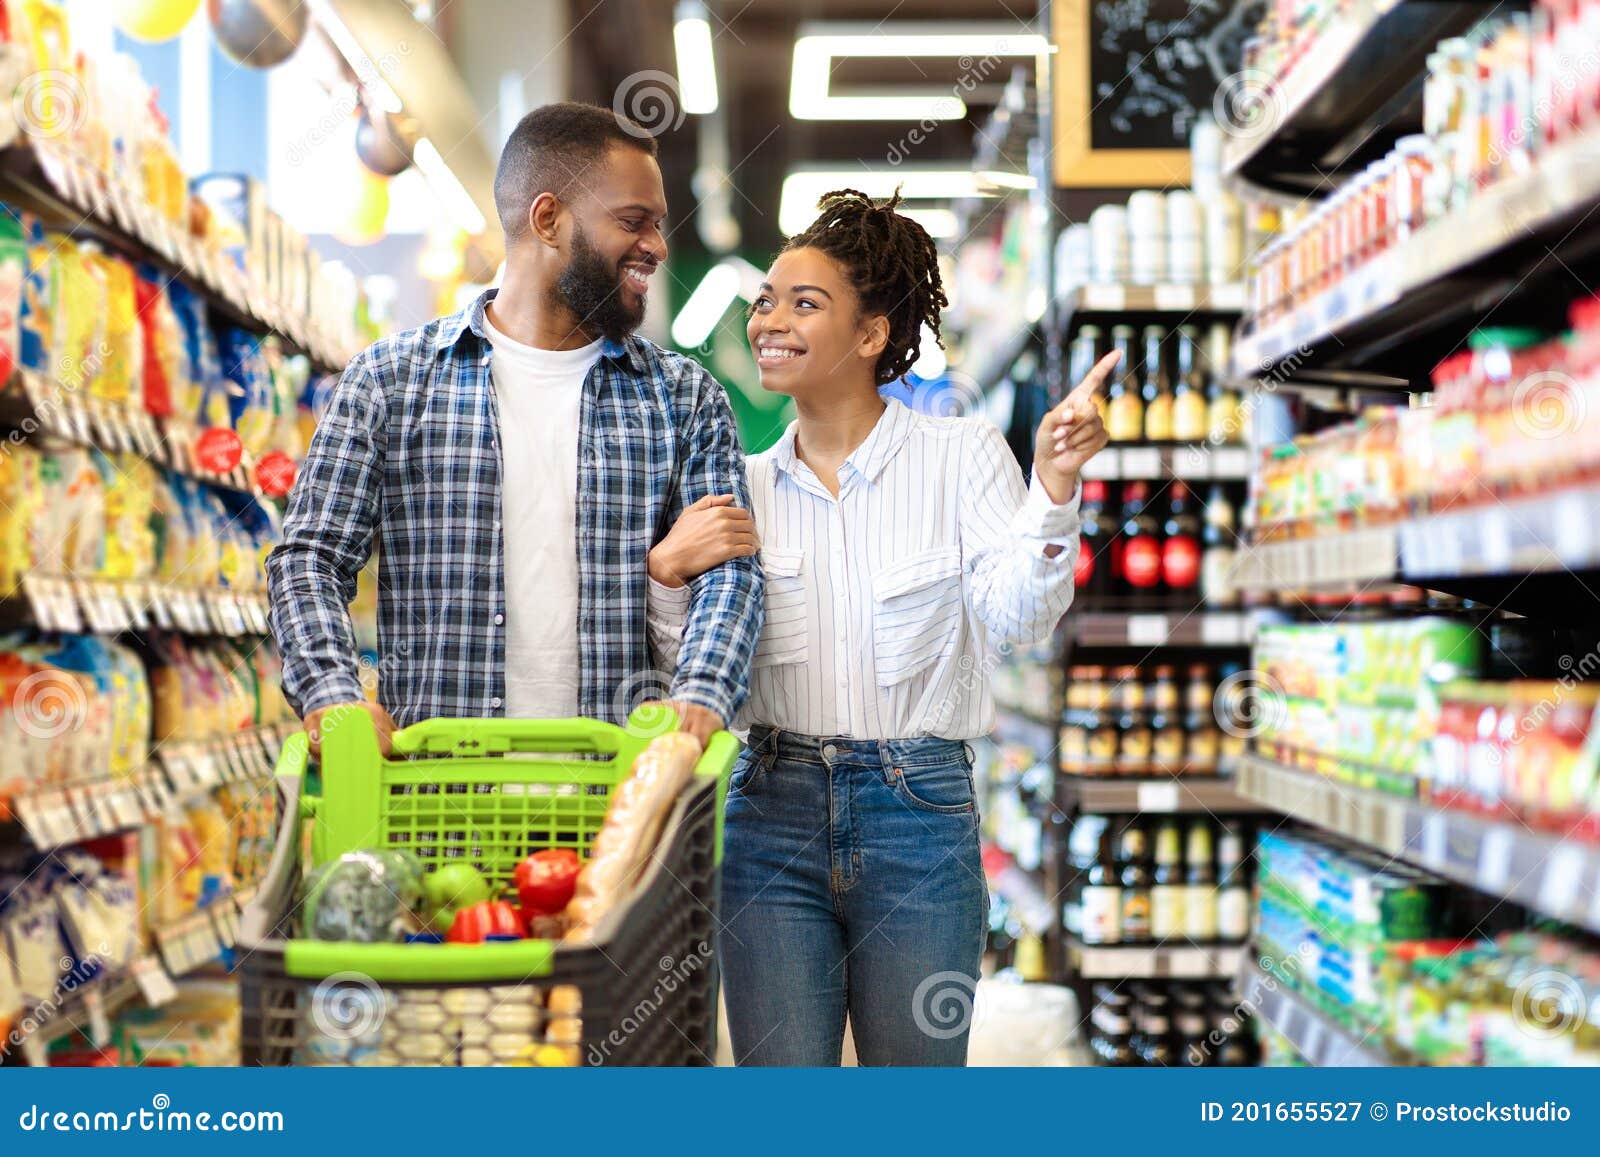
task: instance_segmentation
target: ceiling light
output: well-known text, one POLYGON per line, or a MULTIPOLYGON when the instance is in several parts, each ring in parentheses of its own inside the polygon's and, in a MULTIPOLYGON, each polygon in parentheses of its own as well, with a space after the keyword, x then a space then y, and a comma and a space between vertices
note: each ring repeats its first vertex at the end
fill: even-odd
POLYGON ((362 47, 328 0, 307 0, 307 7, 356 76, 362 87, 383 112, 397 114, 404 111, 403 103, 380 69, 362 47))
POLYGON ((1046 37, 998 26, 943 23, 884 27, 868 25, 803 25, 795 44, 791 84, 790 112, 795 118, 814 120, 949 120, 966 118, 968 108, 961 97, 986 81, 1004 58, 1042 55, 1054 51, 1046 37), (829 95, 835 59, 848 57, 887 58, 954 57, 969 61, 957 82, 947 89, 859 87, 849 94, 829 95))
POLYGON ((739 295, 741 287, 741 272, 730 260, 712 266, 686 300, 671 325, 672 341, 681 348, 692 349, 701 346, 711 335, 727 310, 739 295))
POLYGON ((1033 177, 1026 174, 995 170, 985 170, 978 174, 979 179, 986 184, 999 188, 1029 191, 1035 188, 1037 183, 1033 177))
POLYGON ((715 112, 719 104, 709 16, 704 5, 696 0, 686 0, 677 6, 674 31, 680 104, 685 113, 704 115, 715 112))
POLYGON ((420 137, 413 147, 414 164, 427 180, 434 194, 460 227, 470 235, 482 235, 487 229, 486 219, 467 190, 428 138, 420 137))
MULTIPOLYGON (((987 195, 977 175, 969 170, 888 169, 887 170, 841 169, 793 171, 785 178, 780 198, 779 229, 791 235, 805 229, 817 216, 817 202, 824 193, 841 188, 855 188, 873 197, 888 198, 898 189, 906 200, 950 200, 987 195)), ((901 211, 920 222, 934 237, 951 236, 955 230, 955 216, 948 209, 908 206, 901 211)))

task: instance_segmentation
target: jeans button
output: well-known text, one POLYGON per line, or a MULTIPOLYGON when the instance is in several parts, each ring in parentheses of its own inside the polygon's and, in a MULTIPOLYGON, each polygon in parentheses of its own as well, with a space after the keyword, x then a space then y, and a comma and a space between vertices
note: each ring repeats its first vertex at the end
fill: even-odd
POLYGON ((825 758, 832 759, 837 755, 838 750, 835 744, 825 744, 822 749, 822 753, 825 758))

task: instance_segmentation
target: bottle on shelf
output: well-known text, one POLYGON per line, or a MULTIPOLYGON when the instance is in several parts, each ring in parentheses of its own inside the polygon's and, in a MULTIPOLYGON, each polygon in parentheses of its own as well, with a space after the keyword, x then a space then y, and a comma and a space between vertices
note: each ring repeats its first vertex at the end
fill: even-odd
POLYGON ((1201 944, 1218 939, 1218 890, 1213 858, 1212 828, 1210 819, 1197 819, 1190 824, 1185 849, 1186 898, 1184 907, 1185 927, 1184 935, 1190 940, 1201 944))
POLYGON ((1138 666, 1126 665, 1112 670, 1118 701, 1117 738, 1117 752, 1114 769, 1115 774, 1127 776, 1147 775, 1150 769, 1153 739, 1145 686, 1138 666))
POLYGON ((1170 380, 1167 375, 1162 354, 1163 328, 1154 325, 1145 327, 1142 337, 1144 348, 1141 394, 1144 412, 1144 438, 1149 441, 1170 441, 1173 436, 1173 393, 1170 380))
POLYGON ((1148 596, 1161 590, 1162 554, 1159 525, 1149 507, 1149 483, 1135 480, 1124 487, 1120 551, 1120 576, 1130 594, 1148 596))
POLYGON ((1218 746, 1220 735, 1213 708, 1215 690, 1211 680, 1209 668, 1204 664, 1194 664, 1189 667, 1184 697, 1185 701, 1184 729, 1186 734, 1185 769, 1188 774, 1207 776, 1216 774, 1218 767, 1218 746))
POLYGON ((1136 379, 1137 370, 1133 358, 1134 327, 1126 325, 1112 327, 1112 348, 1121 354, 1121 359, 1113 373, 1114 378, 1107 393, 1105 423, 1108 439, 1112 442, 1138 442, 1144 435, 1144 407, 1136 379))
POLYGON ((1125 943, 1148 943, 1151 938, 1151 915, 1153 874, 1149 865, 1146 832, 1136 821, 1126 827, 1122 834, 1119 849, 1121 892, 1121 941, 1125 943))
POLYGON ((1239 393, 1231 387, 1231 329, 1221 322, 1212 324, 1207 336, 1208 388, 1208 440, 1214 445, 1243 443, 1247 441, 1248 408, 1242 405, 1239 393))
POLYGON ((1242 942, 1249 938, 1250 930, 1251 895, 1244 855, 1244 839, 1237 822, 1229 821, 1223 824, 1217 847, 1218 876, 1217 922, 1219 939, 1228 942, 1242 942))
POLYGON ((1207 438, 1209 431, 1209 408, 1206 393, 1204 376, 1199 363, 1199 336, 1196 327, 1185 325, 1177 328, 1176 347, 1176 374, 1172 415, 1172 439, 1182 442, 1201 442, 1207 438))
POLYGON ((1086 718, 1088 756, 1086 763, 1086 773, 1092 775, 1110 775, 1114 773, 1119 746, 1119 731, 1117 713, 1113 710, 1112 689, 1103 667, 1095 666, 1088 668, 1092 681, 1089 696, 1089 714, 1086 718))
POLYGON ((1092 990, 1094 1003, 1090 1016, 1091 1031, 1090 1048, 1099 1065, 1111 1067, 1129 1067, 1138 1064, 1138 1059, 1131 1046, 1132 1027, 1131 1018, 1133 1000, 1127 995, 1119 992, 1112 986, 1103 982, 1095 984, 1092 990))
POLYGON ((1215 1065, 1219 1067, 1251 1067, 1257 1064, 1258 1056, 1249 1018, 1239 1015, 1239 1005, 1230 991, 1227 983, 1217 984, 1210 996, 1213 1022, 1219 1026, 1234 1025, 1232 1032, 1223 1031, 1221 1043, 1216 1050, 1215 1065))
POLYGON ((1070 935, 1084 941, 1084 894, 1094 867, 1099 862, 1109 823, 1108 818, 1102 815, 1084 814, 1078 816, 1072 826, 1067 842, 1068 879, 1066 889, 1066 899, 1063 905, 1063 928, 1070 935))
POLYGON ((1135 1004, 1134 1023, 1134 1038, 1130 1044, 1141 1065, 1145 1067, 1168 1067, 1174 1062, 1171 1037, 1171 1000, 1167 993, 1151 988, 1144 990, 1135 1004))
POLYGON ((1212 1063, 1214 1051, 1209 1041, 1211 1026, 1206 997, 1203 991, 1187 985, 1174 985, 1171 994, 1174 1010, 1174 1048, 1177 1063, 1189 1067, 1204 1067, 1212 1063))
POLYGON ((1111 557, 1109 549, 1111 533, 1109 513, 1106 509, 1108 487, 1103 480, 1084 480, 1082 484, 1080 507, 1080 541, 1074 576, 1076 597, 1102 598, 1109 592, 1111 585, 1111 557))
POLYGON ((1154 680, 1151 686, 1152 772, 1158 775, 1180 775, 1184 769, 1185 736, 1182 722, 1181 697, 1173 666, 1164 664, 1156 667, 1153 672, 1154 680))
POLYGON ((1230 722, 1227 728, 1219 727, 1217 735, 1217 767, 1231 772, 1247 748, 1251 721, 1243 716, 1249 701, 1236 677, 1243 669, 1237 662, 1221 665, 1218 672, 1219 682, 1233 688, 1232 694, 1218 704, 1218 711, 1230 722))
POLYGON ((1213 483, 1206 503, 1203 536, 1200 583, 1202 599, 1206 605, 1229 609, 1238 605, 1238 593, 1232 582, 1236 542, 1235 511, 1224 484, 1213 483))
POLYGON ((1113 858, 1109 830, 1102 834, 1096 859, 1089 871, 1081 897, 1081 940, 1088 945, 1109 945, 1122 943, 1122 893, 1119 866, 1113 858))
POLYGON ((1187 484, 1179 479, 1169 484, 1170 506, 1163 528, 1163 539, 1161 545, 1161 580, 1167 591, 1177 595, 1193 595, 1199 590, 1201 566, 1201 529, 1199 517, 1193 509, 1192 500, 1187 484))
POLYGON ((1157 830, 1155 850, 1155 866, 1151 891, 1151 935, 1158 942, 1180 939, 1185 936, 1187 922, 1186 913, 1187 890, 1182 842, 1177 821, 1169 818, 1161 823, 1157 830))

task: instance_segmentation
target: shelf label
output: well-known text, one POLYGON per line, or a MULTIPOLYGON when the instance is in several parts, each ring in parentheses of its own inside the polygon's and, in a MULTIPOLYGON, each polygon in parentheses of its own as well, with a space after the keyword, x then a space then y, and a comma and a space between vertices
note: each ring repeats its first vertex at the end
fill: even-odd
POLYGON ((1299 1045, 1302 1055, 1314 1065, 1319 1065, 1323 1062, 1324 1030, 1322 1022, 1307 1015, 1307 1024, 1299 1045))
POLYGON ((1183 479, 1204 479, 1210 475, 1212 457, 1205 446, 1181 446, 1174 450, 1172 456, 1172 473, 1177 477, 1183 479))
POLYGON ((1127 637, 1129 645, 1138 646, 1163 646, 1169 639, 1169 625, 1167 616, 1163 615, 1145 614, 1143 615, 1130 615, 1127 620, 1127 637))
MULTIPOLYGON (((1505 573, 1511 568, 1512 552, 1509 522, 1502 507, 1485 508, 1478 517, 1477 533, 1480 561, 1478 569, 1493 574, 1505 573)), ((1455 528, 1459 535, 1466 538, 1470 533, 1470 519, 1458 519, 1455 528)))
POLYGON ((1479 849, 1477 878, 1480 889, 1493 894, 1502 894, 1510 878, 1510 865, 1514 842, 1510 831, 1502 827, 1495 827, 1486 831, 1481 840, 1479 849))
POLYGON ((1196 294, 1193 286, 1178 284, 1156 284, 1154 288, 1155 309, 1163 311, 1192 311, 1196 305, 1196 294))
POLYGON ((1245 448, 1237 446, 1221 446, 1214 449, 1211 454, 1211 472, 1213 477, 1220 479, 1247 479, 1250 471, 1250 454, 1245 448))
POLYGON ((1161 451, 1154 447, 1129 447, 1121 449, 1121 461, 1122 477, 1128 479, 1160 479, 1163 475, 1161 457, 1161 451))
POLYGON ((1420 844, 1420 854, 1426 864, 1435 868, 1443 867, 1446 861, 1447 845, 1447 821, 1442 815, 1428 814, 1423 817, 1420 844))
POLYGON ((1239 615, 1204 613, 1200 617, 1200 634, 1202 643, 1215 646, 1240 645, 1245 641, 1244 621, 1239 615))
POLYGON ((146 956, 138 959, 130 967, 130 972, 146 1003, 152 1007, 160 1007, 175 999, 178 993, 171 977, 156 959, 146 956))
POLYGON ((1173 782, 1165 783, 1140 783, 1137 788, 1137 809, 1142 812, 1173 812, 1178 810, 1180 805, 1180 791, 1178 783, 1173 782))
POLYGON ((1563 917, 1575 908, 1583 870, 1587 861, 1583 849, 1564 842, 1552 851, 1547 861, 1538 896, 1538 907, 1550 916, 1563 917))
POLYGON ((1124 289, 1121 285, 1090 285, 1082 289, 1082 308, 1087 310, 1120 311, 1125 308, 1126 297, 1124 289))
POLYGON ((1082 479, 1113 481, 1121 477, 1119 470, 1120 461, 1118 449, 1107 448, 1102 450, 1083 464, 1080 472, 1082 479))

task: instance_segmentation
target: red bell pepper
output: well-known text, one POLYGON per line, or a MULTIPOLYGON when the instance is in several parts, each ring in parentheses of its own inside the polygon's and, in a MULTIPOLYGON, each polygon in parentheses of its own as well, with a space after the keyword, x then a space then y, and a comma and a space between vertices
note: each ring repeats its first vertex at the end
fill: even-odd
POLYGON ((520 938, 522 934, 522 925, 514 907, 507 901, 483 901, 461 909, 456 914, 448 934, 448 942, 459 944, 483 943, 489 936, 512 936, 520 938))
POLYGON ((526 920, 541 915, 554 915, 563 911, 572 899, 582 864, 576 852, 568 847, 540 851, 527 856, 515 869, 513 880, 526 920))

